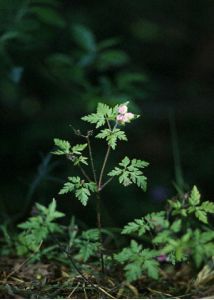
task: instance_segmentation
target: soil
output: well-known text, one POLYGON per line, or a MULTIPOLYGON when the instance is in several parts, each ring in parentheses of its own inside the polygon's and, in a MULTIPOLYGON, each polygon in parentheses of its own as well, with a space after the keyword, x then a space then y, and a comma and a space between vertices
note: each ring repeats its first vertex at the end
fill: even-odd
POLYGON ((10 298, 15 299, 40 298, 68 298, 72 299, 85 298, 85 299, 96 298, 100 299, 102 298, 117 299, 121 298, 146 299, 154 298, 158 299, 169 298, 173 299, 198 298, 205 298, 214 299, 214 271, 206 265, 198 274, 193 275, 188 265, 181 266, 176 272, 172 268, 162 272, 159 280, 153 280, 143 277, 139 280, 131 284, 126 282, 122 278, 122 274, 120 270, 108 271, 106 275, 97 276, 97 271, 91 266, 91 272, 86 272, 81 275, 64 265, 54 262, 38 262, 33 264, 27 259, 5 257, 0 258, 0 299, 10 298))

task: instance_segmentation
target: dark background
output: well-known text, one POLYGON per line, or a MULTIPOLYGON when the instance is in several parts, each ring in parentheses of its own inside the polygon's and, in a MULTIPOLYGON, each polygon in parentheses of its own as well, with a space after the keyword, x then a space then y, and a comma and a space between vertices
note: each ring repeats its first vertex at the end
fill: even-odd
MULTIPOLYGON (((92 224, 94 219, 94 203, 92 198, 88 208, 84 208, 71 196, 57 196, 58 191, 68 175, 77 174, 69 162, 59 157, 48 155, 53 148, 53 138, 57 137, 80 142, 72 133, 71 124, 79 129, 87 125, 80 121, 80 117, 95 110, 98 101, 113 105, 129 100, 131 110, 144 116, 128 127, 129 144, 121 143, 118 152, 112 153, 111 160, 108 170, 125 155, 141 158, 152 163, 146 172, 148 179, 148 191, 144 193, 131 186, 125 190, 114 183, 103 194, 103 210, 104 224, 110 226, 122 224, 149 211, 163 207, 167 199, 176 194, 175 183, 183 190, 188 190, 195 183, 203 195, 204 199, 212 200, 213 170, 213 155, 214 151, 212 126, 214 114, 213 90, 214 76, 214 4, 212 0, 166 0, 162 1, 146 0, 101 1, 41 0, 0 0, 0 121, 1 143, 0 152, 1 166, 0 219, 18 222, 27 217, 36 201, 47 204, 55 197, 61 210, 65 211, 69 217, 74 214, 85 224, 92 224)), ((104 153, 104 145, 95 145, 96 164, 99 169, 104 153)))

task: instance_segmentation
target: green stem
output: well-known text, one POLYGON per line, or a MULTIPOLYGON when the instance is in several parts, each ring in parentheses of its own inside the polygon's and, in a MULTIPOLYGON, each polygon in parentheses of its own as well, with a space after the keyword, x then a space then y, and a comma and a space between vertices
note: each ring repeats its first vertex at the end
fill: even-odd
POLYGON ((79 163, 78 166, 83 175, 87 180, 89 182, 91 182, 92 181, 90 177, 89 177, 85 171, 81 166, 79 163))
POLYGON ((112 130, 110 123, 107 117, 106 120, 109 130, 112 130))
POLYGON ((99 192, 98 192, 96 196, 96 205, 97 221, 97 225, 99 233, 100 247, 100 260, 102 273, 104 274, 105 272, 104 260, 103 253, 103 239, 102 232, 101 215, 101 210, 100 203, 101 205, 101 200, 99 192))
POLYGON ((113 179, 113 177, 109 178, 104 184, 102 184, 99 190, 100 191, 104 189, 113 179))
POLYGON ((111 147, 109 145, 104 159, 104 160, 100 175, 99 179, 98 188, 99 189, 101 188, 102 184, 102 180, 106 165, 110 152, 111 147))
POLYGON ((87 136, 87 140, 89 152, 89 154, 91 165, 92 170, 95 183, 97 184, 97 179, 96 172, 94 164, 92 152, 90 140, 89 136, 87 136))
POLYGON ((99 192, 99 187, 97 179, 96 172, 94 164, 92 150, 89 136, 87 136, 88 147, 89 149, 89 154, 91 165, 93 176, 95 181, 97 185, 98 191, 96 195, 96 209, 97 221, 97 225, 99 233, 100 247, 100 256, 101 270, 104 275, 104 273, 105 271, 103 253, 103 241, 102 232, 101 215, 101 211, 100 204, 101 200, 99 192))

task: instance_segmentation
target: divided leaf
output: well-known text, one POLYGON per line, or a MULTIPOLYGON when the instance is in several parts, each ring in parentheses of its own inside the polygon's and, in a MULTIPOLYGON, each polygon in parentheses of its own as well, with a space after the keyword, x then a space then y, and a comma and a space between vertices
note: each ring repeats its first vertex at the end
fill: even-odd
POLYGON ((58 148, 57 150, 52 152, 52 154, 59 155, 66 155, 68 159, 73 161, 73 163, 75 166, 80 164, 81 163, 87 165, 88 165, 87 160, 88 158, 82 155, 82 153, 85 149, 87 146, 87 144, 78 144, 74 146, 71 147, 70 143, 68 141, 59 139, 55 138, 57 139, 54 139, 54 143, 58 148))
POLYGON ((191 192, 191 194, 189 198, 189 201, 190 205, 195 206, 199 204, 200 202, 201 195, 200 194, 196 186, 194 186, 191 192))
POLYGON ((82 120, 88 122, 92 124, 96 124, 96 128, 98 128, 106 124, 107 120, 114 119, 116 116, 115 112, 115 108, 111 108, 107 105, 102 103, 99 103, 97 107, 97 112, 86 116, 82 117, 82 120))
POLYGON ((87 147, 87 143, 85 144, 78 144, 72 147, 72 154, 74 154, 81 155, 82 151, 87 147))
POLYGON ((117 144, 117 140, 120 140, 127 141, 127 138, 125 132, 117 128, 112 129, 114 130, 106 129, 102 129, 100 133, 96 135, 96 138, 103 139, 105 139, 110 147, 114 150, 115 150, 117 144))
POLYGON ((40 246, 43 241, 47 239, 50 233, 58 232, 58 233, 62 232, 61 226, 56 223, 55 220, 64 216, 64 213, 60 212, 56 210, 56 202, 54 198, 48 207, 43 206, 42 204, 36 203, 37 214, 35 216, 31 217, 25 222, 18 225, 18 227, 23 230, 18 236, 16 243, 16 247, 18 255, 23 255, 27 254, 32 251, 35 252, 40 246))
POLYGON ((209 201, 202 202, 200 193, 195 185, 192 189, 187 203, 183 202, 179 200, 168 200, 168 204, 169 203, 172 210, 172 215, 180 215, 184 217, 186 217, 191 214, 194 214, 197 219, 202 222, 206 224, 208 223, 208 218, 207 214, 210 213, 214 213, 214 203, 209 201))
POLYGON ((132 240, 129 247, 125 248, 119 253, 113 256, 119 263, 126 265, 124 267, 126 279, 130 282, 140 279, 144 272, 146 272, 148 276, 154 279, 158 279, 159 271, 159 263, 156 259, 158 252, 154 250, 150 249, 143 249, 141 245, 139 245, 136 241, 132 240))
POLYGON ((70 192, 74 192, 77 199, 85 206, 87 205, 88 199, 91 194, 91 192, 96 192, 96 185, 94 182, 90 182, 88 183, 83 180, 79 179, 81 178, 77 176, 78 177, 68 177, 68 182, 65 183, 63 187, 60 191, 59 194, 66 194, 70 192))
POLYGON ((146 191, 147 185, 147 178, 142 174, 144 173, 140 170, 142 169, 149 165, 150 164, 146 162, 141 160, 133 159, 131 160, 127 157, 125 157, 119 164, 120 167, 114 167, 116 168, 107 175, 112 177, 117 176, 119 177, 119 182, 125 186, 131 185, 133 183, 137 185, 139 187, 146 191))
POLYGON ((122 231, 122 234, 132 234, 134 233, 139 235, 137 236, 142 236, 147 231, 149 231, 153 229, 159 231, 161 230, 169 227, 169 223, 166 219, 166 216, 164 211, 162 211, 160 212, 148 214, 144 217, 140 219, 135 219, 134 221, 127 224, 122 231))
POLYGON ((65 140, 60 140, 62 139, 55 138, 54 141, 54 143, 59 149, 51 153, 58 155, 62 155, 71 153, 70 152, 70 150, 71 146, 69 142, 65 140))

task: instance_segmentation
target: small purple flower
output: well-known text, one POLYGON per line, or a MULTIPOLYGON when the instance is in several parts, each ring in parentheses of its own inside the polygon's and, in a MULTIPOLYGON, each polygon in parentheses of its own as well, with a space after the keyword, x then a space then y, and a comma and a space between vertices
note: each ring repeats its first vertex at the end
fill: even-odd
POLYGON ((160 262, 167 262, 168 261, 168 257, 166 255, 162 254, 156 257, 156 259, 160 262))

